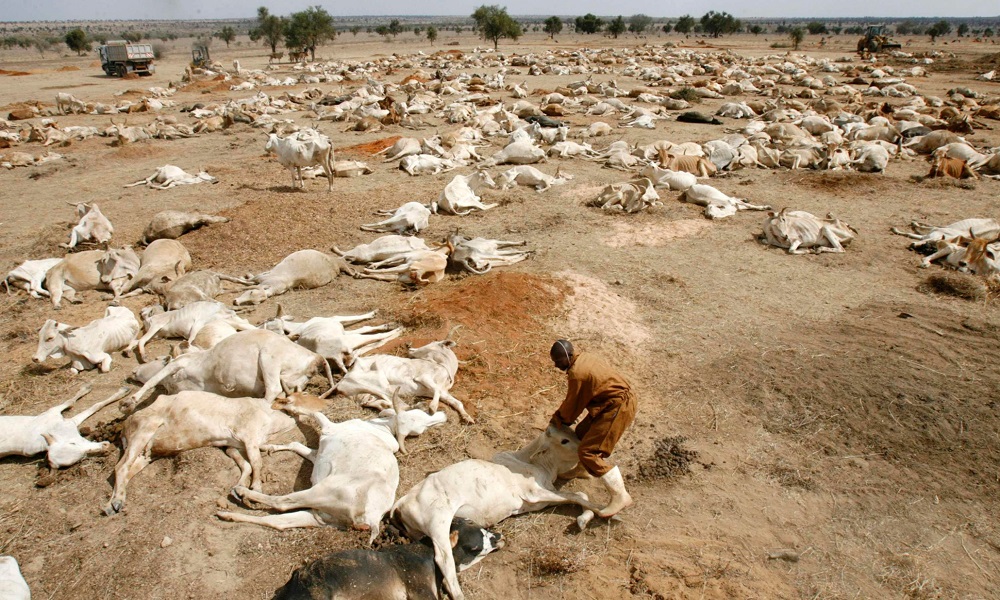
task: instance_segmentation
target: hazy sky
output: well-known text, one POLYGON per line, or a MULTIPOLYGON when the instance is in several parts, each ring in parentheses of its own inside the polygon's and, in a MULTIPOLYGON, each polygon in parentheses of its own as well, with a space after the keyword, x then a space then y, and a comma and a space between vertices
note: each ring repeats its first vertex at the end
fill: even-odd
POLYGON ((318 4, 335 16, 382 15, 470 15, 478 5, 487 4, 505 6, 511 15, 581 15, 590 12, 599 16, 645 14, 655 17, 673 17, 688 13, 699 16, 708 10, 727 11, 738 17, 847 17, 854 16, 897 17, 916 16, 980 17, 1000 15, 1000 3, 996 0, 952 0, 947 2, 927 0, 889 0, 876 3, 862 0, 817 3, 799 0, 775 0, 760 2, 728 0, 681 0, 671 3, 646 0, 553 0, 542 3, 530 0, 443 0, 415 2, 411 0, 369 0, 361 2, 327 2, 316 0, 0 0, 0 21, 139 19, 214 19, 252 17, 259 5, 268 6, 272 13, 282 15, 318 4))

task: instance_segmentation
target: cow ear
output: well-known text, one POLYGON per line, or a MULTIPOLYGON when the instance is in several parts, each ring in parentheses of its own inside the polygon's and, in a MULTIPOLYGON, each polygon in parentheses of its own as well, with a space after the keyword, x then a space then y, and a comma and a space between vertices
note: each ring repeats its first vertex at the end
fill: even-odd
POLYGON ((451 531, 449 536, 450 540, 451 547, 454 548, 457 546, 459 535, 458 531, 451 531))

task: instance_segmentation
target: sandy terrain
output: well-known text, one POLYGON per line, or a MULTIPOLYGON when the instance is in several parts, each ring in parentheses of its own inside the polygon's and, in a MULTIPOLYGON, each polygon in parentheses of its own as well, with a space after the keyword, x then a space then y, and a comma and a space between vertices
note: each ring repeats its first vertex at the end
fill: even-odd
MULTIPOLYGON (((501 523, 507 546, 461 576, 469 598, 989 598, 1000 586, 998 365, 1000 312, 995 305, 919 291, 928 274, 889 228, 916 220, 945 223, 968 217, 997 217, 1000 182, 984 180, 971 185, 915 181, 928 170, 924 161, 893 161, 885 175, 777 170, 739 171, 712 182, 717 188, 761 204, 834 214, 861 230, 846 255, 791 256, 756 242, 762 215, 748 212, 709 224, 699 209, 664 193, 664 206, 630 217, 584 207, 602 186, 628 177, 588 161, 553 160, 575 179, 540 195, 527 187, 484 194, 498 209, 465 217, 434 216, 424 238, 437 239, 456 229, 484 237, 527 240, 534 259, 484 276, 459 276, 416 292, 391 284, 342 278, 327 288, 290 293, 280 299, 287 313, 303 317, 371 311, 410 327, 399 344, 439 338, 457 323, 461 367, 453 394, 465 400, 478 424, 449 423, 410 443, 410 455, 400 457, 402 493, 428 473, 468 456, 484 458, 532 438, 561 400, 565 379, 548 362, 547 349, 556 336, 570 336, 580 348, 604 354, 633 380, 641 402, 638 419, 616 453, 637 503, 618 523, 575 533, 574 509, 546 510, 501 523)), ((244 511, 226 496, 238 473, 221 450, 204 449, 156 461, 131 482, 125 513, 108 518, 99 511, 110 495, 117 452, 50 475, 42 459, 6 458, 0 466, 0 553, 17 557, 36 598, 265 599, 304 561, 364 543, 364 534, 330 528, 281 532, 216 520, 219 507, 244 511)), ((238 274, 262 271, 295 249, 349 247, 372 238, 357 228, 377 210, 434 198, 454 174, 412 177, 372 158, 373 175, 336 181, 332 194, 321 179, 292 192, 287 171, 262 152, 264 135, 242 124, 223 133, 116 148, 100 137, 59 149, 68 160, 0 173, 0 265, 60 254, 74 213, 65 201, 96 201, 117 227, 113 244, 135 243, 152 215, 164 209, 195 208, 234 219, 182 237, 197 267, 238 274), (222 182, 163 191, 121 187, 168 163, 216 175, 222 182)), ((70 396, 84 381, 95 384, 91 402, 120 386, 135 362, 117 355, 111 373, 72 376, 61 361, 32 365, 38 330, 47 318, 80 325, 103 314, 106 303, 94 292, 56 314, 47 303, 18 295, 0 296, 0 412, 32 415, 70 396)), ((110 101, 115 93, 179 80, 188 41, 178 41, 150 79, 123 81, 104 77, 91 57, 58 57, 16 52, 0 55, 0 68, 30 75, 0 77, 0 107, 35 99, 51 105, 56 91, 69 91, 86 100, 110 101)), ((936 47, 958 53, 912 83, 934 96, 960 84, 996 96, 1000 85, 973 81, 996 48, 967 42, 936 47)), ((321 49, 321 57, 338 59, 435 50, 412 36, 390 45, 362 34, 321 49)), ((611 139, 703 141, 722 135, 722 127, 666 122, 653 131, 617 129, 611 139)), ((266 456, 266 492, 281 492, 308 486, 309 469, 297 456, 266 456)), ((261 49, 213 47, 213 58, 255 69, 267 64, 261 49)), ((321 125, 339 149, 411 131, 346 134, 341 123, 321 125)), ((201 86, 175 95, 180 105, 250 95, 201 86)), ((722 39, 718 46, 749 55, 769 54, 768 41, 747 36, 722 39)), ((564 35, 558 48, 635 45, 637 41, 564 35)), ((849 54, 856 40, 842 35, 822 50, 808 43, 802 51, 831 59, 849 54)), ((546 90, 581 78, 511 76, 507 80, 546 90)), ((87 423, 112 438, 119 410, 112 406, 87 423)), ((503 52, 541 52, 551 44, 534 34, 503 52)), ((478 40, 448 33, 436 47, 470 51, 478 40)), ((340 397, 326 411, 336 420, 365 414, 340 397)), ((968 138, 978 147, 1000 145, 996 131, 983 129, 968 138)), ((599 482, 577 480, 568 486, 605 499, 599 482)), ((106 116, 60 117, 60 124, 107 124, 106 116)), ((253 321, 274 315, 273 299, 249 314, 253 321)), ((148 296, 125 301, 134 310, 154 301, 148 296)), ((574 128, 598 119, 571 114, 574 128)), ((169 345, 157 340, 150 353, 165 354, 169 345)), ((722 101, 708 101, 697 108, 711 113, 722 101)), ((400 70, 385 79, 398 82, 410 71, 400 70)), ((24 144, 18 150, 41 152, 40 144, 24 144)))

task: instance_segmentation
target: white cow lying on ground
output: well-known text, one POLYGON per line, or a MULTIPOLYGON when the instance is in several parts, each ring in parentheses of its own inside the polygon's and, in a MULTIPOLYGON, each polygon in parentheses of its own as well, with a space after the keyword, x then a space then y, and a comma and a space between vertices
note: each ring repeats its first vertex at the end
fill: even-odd
POLYGON ((969 272, 981 275, 992 275, 1000 272, 999 250, 986 239, 980 238, 968 238, 962 236, 936 241, 937 251, 923 259, 919 267, 928 269, 933 262, 943 258, 945 265, 963 272, 969 272))
POLYGON ((466 423, 474 423, 472 417, 465 411, 464 404, 448 392, 454 383, 458 367, 458 360, 452 348, 457 343, 450 339, 446 339, 408 350, 409 358, 381 354, 358 358, 349 372, 336 386, 336 393, 351 397, 359 397, 363 406, 384 410, 390 408, 392 390, 396 390, 403 398, 422 397, 432 398, 427 410, 431 413, 436 412, 440 401, 455 409, 466 423))
POLYGON ((393 281, 408 285, 427 285, 440 281, 444 278, 451 249, 447 244, 431 250, 416 250, 400 256, 371 264, 358 274, 357 278, 372 279, 383 281, 393 281))
POLYGON ((249 485, 258 491, 262 484, 262 463, 260 448, 271 436, 294 429, 294 420, 283 413, 272 409, 270 400, 258 398, 224 398, 212 393, 197 391, 184 391, 174 395, 161 396, 148 407, 130 416, 123 426, 122 435, 123 453, 115 468, 115 483, 111 499, 103 510, 108 516, 121 512, 126 500, 126 490, 128 482, 151 462, 153 456, 174 455, 186 450, 210 446, 223 447, 227 455, 235 461, 241 473, 237 485, 249 485))
POLYGON ((393 145, 382 150, 376 153, 376 155, 383 154, 385 155, 383 162, 389 162, 400 159, 406 156, 415 155, 421 153, 421 145, 420 140, 408 137, 400 137, 393 145))
POLYGON ((27 291, 33 298, 49 297, 50 293, 42 287, 48 271, 62 260, 61 258, 48 258, 50 259, 28 260, 9 272, 3 282, 8 292, 11 286, 27 291))
POLYGON ((154 283, 149 286, 152 291, 161 296, 164 307, 168 310, 176 310, 194 302, 211 300, 226 291, 222 285, 223 281, 238 283, 244 285, 252 285, 253 281, 234 277, 210 271, 194 271, 175 280, 164 283, 154 283))
POLYGON ((594 206, 603 209, 618 209, 630 214, 638 212, 652 206, 657 206, 662 204, 659 200, 659 196, 652 183, 647 177, 637 180, 607 185, 601 192, 598 197, 588 203, 589 206, 594 206))
POLYGON ((30 590, 20 571, 19 565, 14 557, 10 556, 0 556, 0 598, 7 600, 31 600, 30 590))
POLYGON ((230 397, 248 396, 265 398, 271 402, 280 395, 303 391, 312 375, 323 372, 331 386, 324 397, 333 392, 335 384, 329 364, 323 357, 292 342, 280 334, 260 329, 239 332, 226 338, 209 350, 182 355, 172 360, 164 368, 147 380, 143 386, 122 404, 122 412, 131 412, 147 393, 161 383, 168 393, 183 391, 207 391, 230 397))
POLYGON ((301 323, 292 322, 291 317, 279 315, 274 319, 263 324, 262 327, 282 333, 300 345, 335 363, 342 373, 346 373, 357 357, 384 345, 402 334, 404 328, 388 324, 373 326, 364 326, 345 331, 344 325, 349 325, 373 318, 377 314, 373 311, 362 315, 350 316, 315 317, 301 323))
POLYGON ((243 330, 256 329, 253 325, 219 302, 207 300, 188 304, 182 308, 161 313, 150 316, 146 323, 146 334, 132 341, 125 350, 126 354, 137 348, 140 362, 146 362, 145 345, 157 335, 167 338, 181 338, 191 342, 208 323, 218 320, 224 321, 238 331, 243 330))
POLYGON ((520 165, 512 168, 501 174, 499 178, 501 189, 505 190, 515 185, 533 186, 540 193, 545 191, 553 185, 561 185, 572 179, 572 175, 562 175, 561 171, 558 167, 554 176, 547 175, 536 168, 529 165, 520 165))
POLYGON ((271 297, 283 294, 292 289, 312 289, 328 285, 342 272, 356 277, 356 272, 340 257, 332 256, 316 250, 306 249, 290 254, 270 270, 255 276, 247 277, 254 285, 234 300, 235 305, 258 304, 271 297))
POLYGON ((224 217, 199 213, 193 213, 169 210, 157 213, 145 229, 142 238, 142 244, 148 244, 159 239, 175 239, 188 232, 208 224, 219 223, 226 223, 230 221, 229 217, 224 217))
POLYGON ((218 179, 203 171, 193 175, 176 166, 169 164, 158 168, 154 174, 147 178, 122 186, 128 188, 143 185, 154 189, 163 190, 180 185, 188 185, 197 184, 205 182, 213 183, 218 183, 218 179))
POLYGON ((279 162, 291 171, 293 179, 293 188, 299 187, 304 189, 304 183, 301 176, 301 168, 317 165, 322 166, 328 179, 328 191, 332 191, 333 180, 334 152, 332 143, 328 137, 313 129, 305 129, 285 138, 280 138, 275 134, 270 134, 268 141, 265 146, 265 151, 276 154, 279 162))
MULTIPOLYGON (((449 532, 452 519, 459 515, 483 527, 488 527, 508 517, 558 504, 578 504, 593 512, 600 508, 592 505, 584 493, 555 491, 554 483, 558 475, 570 471, 577 463, 579 441, 571 430, 550 425, 539 437, 517 452, 499 453, 492 461, 466 460, 456 463, 428 476, 397 501, 392 509, 392 517, 403 525, 408 536, 415 541, 427 534, 434 544, 436 563, 442 574, 448 594, 455 600, 463 600, 449 541, 449 532)), ((577 522, 583 527, 591 516, 586 512, 586 520, 577 522)))
POLYGON ((111 352, 124 350, 140 331, 140 324, 130 309, 118 306, 108 306, 103 318, 95 320, 83 327, 76 327, 56 322, 55 320, 47 320, 39 332, 39 342, 33 361, 39 364, 49 358, 60 358, 65 356, 71 359, 70 371, 75 374, 98 367, 101 373, 109 372, 112 362, 111 352))
POLYGON ((376 211, 381 215, 390 215, 388 219, 376 223, 361 225, 361 230, 385 233, 414 234, 428 227, 431 210, 420 202, 408 202, 393 211, 376 211))
POLYGON ((482 166, 493 166, 505 164, 513 164, 518 165, 538 163, 545 160, 546 154, 545 150, 535 145, 530 141, 517 141, 510 144, 487 159, 482 166))
POLYGON ((840 253, 845 251, 843 246, 850 243, 857 235, 857 230, 840 220, 828 215, 827 219, 821 219, 805 211, 791 211, 785 208, 778 213, 770 212, 763 224, 763 233, 760 240, 765 244, 788 249, 788 254, 807 254, 806 248, 811 248, 817 253, 829 252, 840 253))
POLYGON ((361 244, 345 252, 334 246, 332 248, 333 252, 351 263, 360 264, 369 264, 395 258, 413 251, 430 249, 422 238, 392 234, 380 237, 367 244, 361 244))
POLYGON ((698 177, 694 174, 683 171, 675 171, 668 169, 664 169, 654 165, 651 165, 641 170, 640 175, 650 180, 656 188, 665 188, 671 191, 679 191, 683 192, 698 183, 698 177))
POLYGON ((520 249, 515 250, 514 247, 522 247, 526 245, 525 241, 518 242, 477 238, 469 238, 460 234, 456 234, 449 237, 449 242, 453 248, 449 258, 451 264, 456 265, 467 271, 477 274, 483 274, 489 271, 493 266, 506 266, 525 260, 531 256, 531 251, 520 249))
MULTIPOLYGON (((70 302, 78 302, 77 293, 87 290, 112 290, 127 283, 127 279, 115 277, 114 266, 109 264, 107 260, 108 252, 94 250, 69 254, 58 263, 49 269, 46 275, 46 286, 50 293, 53 306, 57 310, 61 308, 61 302, 64 294, 70 302)), ((136 269, 139 264, 136 259, 136 269)))
POLYGON ((722 218, 734 214, 738 211, 747 210, 755 210, 762 211, 771 209, 770 205, 753 205, 740 198, 731 197, 711 186, 703 184, 696 184, 683 192, 679 198, 682 201, 696 204, 705 207, 704 215, 712 219, 722 218))
POLYGON ((140 265, 129 285, 122 289, 123 293, 132 292, 127 295, 134 295, 150 288, 151 284, 161 284, 181 278, 193 264, 189 253, 180 241, 169 239, 161 239, 151 242, 142 255, 140 265))
POLYGON ((77 429, 84 421, 105 407, 125 396, 129 388, 121 388, 113 395, 70 418, 64 418, 62 413, 70 409, 82 398, 92 391, 92 386, 88 384, 83 386, 73 398, 49 409, 37 416, 0 416, 0 457, 13 455, 28 456, 46 452, 49 465, 53 468, 67 467, 79 462, 88 455, 105 454, 114 446, 107 442, 92 442, 82 437, 77 429))
POLYGON ((478 170, 468 175, 459 175, 447 184, 437 200, 431 203, 430 208, 432 213, 441 213, 464 216, 475 210, 486 211, 499 205, 495 204, 484 204, 479 195, 481 188, 495 188, 496 184, 487 171, 478 170))
POLYGON ((71 231, 69 244, 59 244, 66 248, 74 248, 80 243, 86 242, 97 243, 104 243, 109 241, 114 233, 114 229, 111 223, 103 214, 96 203, 75 203, 79 222, 71 231))
POLYGON ((891 232, 916 240, 910 244, 910 249, 917 249, 923 246, 934 246, 938 241, 956 238, 962 236, 986 239, 992 241, 1000 238, 1000 223, 992 219, 979 218, 963 219, 947 226, 934 226, 914 221, 910 225, 914 232, 906 232, 893 227, 891 232))
POLYGON ((412 176, 431 174, 431 175, 452 170, 460 166, 457 162, 450 160, 427 154, 418 154, 403 157, 398 168, 405 171, 412 176))
POLYGON ((319 446, 315 451, 299 443, 264 446, 267 451, 293 451, 313 463, 310 488, 280 496, 267 495, 239 485, 232 490, 233 495, 249 504, 258 504, 287 513, 260 517, 232 512, 219 512, 216 516, 227 521, 247 522, 283 530, 288 528, 339 525, 370 531, 369 544, 378 536, 382 519, 393 505, 399 480, 399 466, 394 454, 401 449, 406 434, 418 435, 428 428, 445 422, 444 412, 430 415, 418 410, 403 411, 397 400, 397 410, 391 417, 368 420, 354 419, 337 423, 332 422, 321 412, 308 410, 298 406, 302 396, 296 395, 281 404, 284 409, 296 415, 311 417, 319 431, 319 446))

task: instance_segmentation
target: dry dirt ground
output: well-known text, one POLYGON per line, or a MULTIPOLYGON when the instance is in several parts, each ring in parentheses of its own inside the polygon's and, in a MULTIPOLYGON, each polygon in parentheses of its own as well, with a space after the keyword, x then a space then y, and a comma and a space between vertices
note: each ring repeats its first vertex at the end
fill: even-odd
MULTIPOLYGON (((425 238, 436 239, 454 230, 501 239, 524 239, 536 253, 532 260, 483 276, 459 276, 418 292, 383 283, 342 278, 329 287, 280 297, 287 313, 304 316, 380 311, 379 317, 409 326, 402 343, 437 339, 457 323, 461 366, 454 392, 477 418, 477 425, 447 424, 410 443, 411 454, 400 457, 403 492, 428 473, 466 457, 486 457, 530 440, 561 400, 564 377, 551 367, 545 352, 555 337, 568 336, 584 349, 605 355, 634 381, 641 403, 639 417, 616 453, 637 503, 618 524, 599 524, 576 534, 571 509, 547 510, 500 523, 508 546, 461 576, 470 598, 989 598, 1000 588, 998 360, 1000 312, 995 304, 920 292, 927 273, 889 228, 917 220, 940 223, 976 216, 997 218, 1000 182, 986 180, 967 186, 914 181, 927 167, 923 161, 892 162, 885 176, 778 170, 741 171, 712 183, 753 202, 837 215, 861 230, 847 254, 791 256, 756 242, 762 215, 748 212, 713 223, 668 193, 663 206, 635 216, 608 214, 583 206, 604 185, 627 176, 580 160, 557 161, 576 179, 541 195, 525 188, 484 194, 498 209, 465 217, 434 216, 425 238)), ((132 481, 126 511, 115 517, 102 516, 118 452, 49 475, 42 459, 6 458, 0 465, 0 553, 17 557, 36 598, 268 598, 303 561, 362 544, 364 534, 330 528, 279 532, 215 519, 238 472, 221 450, 204 449, 156 461, 132 481)), ((182 237, 198 268, 241 274, 265 269, 295 249, 353 245, 371 239, 357 224, 373 221, 372 211, 434 198, 454 173, 415 178, 373 159, 374 175, 337 181, 331 194, 321 179, 293 192, 287 171, 262 153, 263 134, 242 125, 223 133, 114 148, 102 137, 60 149, 69 160, 0 173, 0 264, 59 254, 73 214, 66 201, 97 201, 116 226, 114 244, 135 242, 151 216, 162 209, 194 208, 234 219, 182 237), (168 163, 217 175, 222 183, 160 191, 121 187, 168 163)), ((119 387, 135 362, 117 356, 110 374, 71 375, 60 360, 39 367, 30 363, 40 325, 55 314, 45 301, 0 295, 0 411, 32 415, 68 397, 85 381, 95 384, 91 402, 119 387)), ((56 90, 107 102, 115 92, 179 79, 185 58, 185 43, 177 43, 152 79, 123 81, 105 78, 90 58, 4 55, 0 68, 31 73, 0 77, 0 106, 33 99, 52 104, 56 90)), ((995 96, 1000 86, 972 80, 994 47, 965 42, 936 48, 960 53, 915 84, 929 94, 963 84, 995 96)), ((344 36, 321 55, 357 59, 393 52, 434 51, 413 38, 393 44, 344 36)), ((704 141, 722 133, 718 127, 661 121, 655 131, 617 130, 612 139, 704 141)), ((296 456, 267 456, 265 490, 281 492, 308 485, 309 470, 296 456)), ((83 324, 102 315, 106 303, 93 292, 56 315, 63 322, 83 324)), ((409 132, 343 133, 341 124, 323 125, 339 149, 409 132)), ((266 64, 258 47, 213 50, 225 65, 238 56, 246 69, 266 64)), ((735 36, 718 46, 755 55, 771 53, 763 39, 735 36)), ((855 40, 841 37, 822 50, 808 43, 803 52, 833 58, 848 54, 855 40)), ((209 90, 177 93, 179 104, 246 95, 209 90)), ((506 52, 542 52, 550 43, 537 35, 501 48, 506 52)), ((535 89, 552 89, 577 77, 513 77, 535 89)), ((611 40, 560 35, 559 48, 613 44, 611 40)), ((364 413, 338 398, 327 412, 338 420, 364 413)), ((969 138, 978 145, 1000 146, 998 133, 984 129, 969 138)), ((104 116, 60 117, 61 124, 106 124, 104 116)), ((579 480, 570 485, 604 499, 599 483, 579 480)), ((88 424, 113 423, 121 414, 110 406, 88 424)), ((271 300, 250 315, 259 320, 274 314, 271 300)), ((444 38, 469 52, 475 38, 444 38)), ((135 310, 153 300, 143 296, 126 302, 135 310)), ((571 115, 575 127, 595 120, 571 115)))

